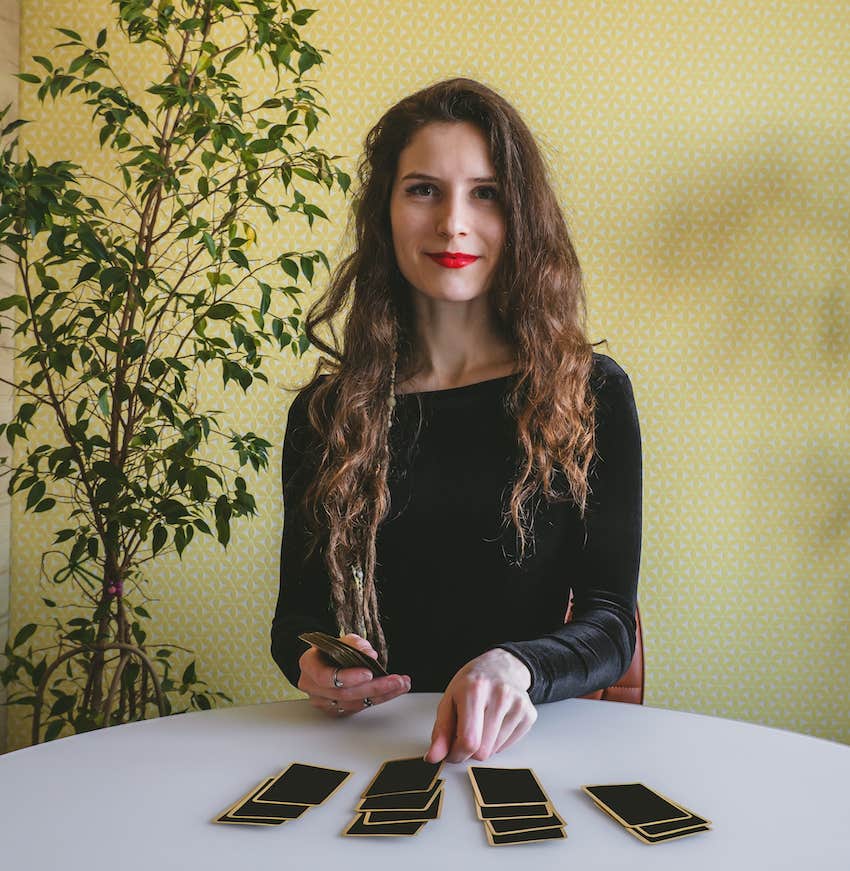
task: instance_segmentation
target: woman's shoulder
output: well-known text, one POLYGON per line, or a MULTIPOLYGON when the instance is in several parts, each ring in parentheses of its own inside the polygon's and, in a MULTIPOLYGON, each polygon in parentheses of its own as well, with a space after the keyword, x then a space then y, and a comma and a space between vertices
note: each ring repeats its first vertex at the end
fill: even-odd
POLYGON ((604 415, 609 409, 622 408, 632 408, 635 402, 633 389, 629 374, 610 356, 594 353, 593 366, 590 377, 590 388, 595 397, 597 404, 597 411, 604 415))
POLYGON ((592 386, 597 389, 602 387, 609 381, 621 382, 625 381, 629 381, 629 377, 625 370, 612 358, 606 355, 593 352, 593 366, 590 377, 592 386))

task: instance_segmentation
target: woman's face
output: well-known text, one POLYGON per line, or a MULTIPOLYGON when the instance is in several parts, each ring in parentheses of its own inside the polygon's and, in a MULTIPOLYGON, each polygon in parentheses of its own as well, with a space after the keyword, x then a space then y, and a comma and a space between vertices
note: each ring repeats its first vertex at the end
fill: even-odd
POLYGON ((485 136, 475 125, 467 122, 433 122, 420 129, 400 154, 390 202, 391 228, 396 259, 402 274, 416 291, 435 300, 468 301, 487 293, 504 247, 505 221, 500 193, 485 136))

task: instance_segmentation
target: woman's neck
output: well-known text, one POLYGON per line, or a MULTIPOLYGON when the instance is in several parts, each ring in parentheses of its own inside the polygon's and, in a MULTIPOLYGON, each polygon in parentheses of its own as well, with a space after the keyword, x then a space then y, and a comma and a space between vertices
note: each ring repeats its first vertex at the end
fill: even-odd
POLYGON ((516 371, 516 357, 515 352, 486 295, 465 301, 439 300, 414 291, 413 296, 416 324, 416 343, 417 349, 408 371, 397 373, 397 393, 447 389, 503 376, 516 371))

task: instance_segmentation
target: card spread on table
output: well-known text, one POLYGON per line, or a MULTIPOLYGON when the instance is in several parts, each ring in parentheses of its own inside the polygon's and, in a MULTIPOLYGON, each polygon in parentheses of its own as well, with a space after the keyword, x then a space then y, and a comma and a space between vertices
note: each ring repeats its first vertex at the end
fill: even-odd
POLYGON ((493 846, 498 846, 542 841, 547 840, 561 840, 567 837, 565 832, 560 826, 551 828, 531 831, 496 835, 485 829, 489 843, 493 846))
POLYGON ((492 846, 497 846, 551 840, 560 840, 566 838, 565 823, 555 810, 545 791, 530 768, 496 768, 480 766, 470 766, 467 771, 470 779, 478 817, 482 820, 487 841, 492 846))
POLYGON ((546 795, 530 768, 494 768, 471 766, 468 770, 477 802, 482 805, 516 805, 542 803, 547 801, 546 795))
POLYGON ((427 763, 421 756, 403 759, 389 760, 381 765, 371 783, 363 793, 357 807, 357 815, 342 834, 356 836, 409 836, 417 834, 427 821, 438 818, 442 809, 443 781, 438 778, 442 763, 427 763))
POLYGON ((524 832, 565 826, 564 822, 558 814, 553 813, 546 817, 522 818, 512 818, 492 820, 486 820, 485 825, 492 833, 497 835, 524 832))
POLYGON ((344 832, 343 835, 376 837, 389 836, 415 836, 428 821, 399 822, 376 825, 366 825, 365 820, 365 815, 357 815, 344 832))
POLYGON ((701 832, 710 830, 710 826, 698 826, 690 829, 653 836, 643 836, 637 828, 629 828, 626 830, 643 842, 649 844, 659 843, 664 841, 677 839, 701 832))
POLYGON ((382 765, 372 782, 362 794, 361 798, 367 798, 405 792, 422 792, 429 791, 434 785, 438 777, 442 763, 430 763, 419 757, 390 760, 382 765))
POLYGON ((553 811, 552 807, 547 804, 483 806, 476 803, 476 812, 480 820, 515 818, 537 818, 549 816, 553 811))
POLYGON ((299 639, 319 649, 333 664, 342 668, 365 668, 371 671, 374 676, 386 676, 387 672, 379 663, 356 648, 337 638, 321 632, 309 632, 299 635, 299 639))
POLYGON ((442 788, 443 779, 438 779, 430 790, 422 792, 418 791, 397 793, 393 794, 369 797, 361 800, 355 809, 359 812, 378 811, 420 811, 429 806, 436 793, 442 788))
POLYGON ((319 805, 329 798, 342 784, 350 776, 350 772, 298 763, 292 763, 288 768, 281 772, 273 781, 258 792, 254 797, 255 802, 279 804, 319 805))
POLYGON ((255 825, 279 825, 288 820, 295 820, 311 807, 322 803, 336 791, 350 774, 350 772, 318 767, 301 763, 292 763, 289 767, 274 777, 268 778, 232 805, 215 819, 216 823, 255 825))
POLYGON ((662 834, 669 834, 673 832, 686 830, 700 827, 710 825, 709 821, 697 816, 692 816, 686 819, 670 822, 653 823, 634 827, 643 834, 650 837, 662 834))
POLYGON ((281 815, 270 817, 264 814, 259 814, 255 816, 240 813, 241 808, 251 801, 254 795, 267 785, 272 782, 274 778, 269 778, 262 782, 212 821, 227 824, 265 826, 276 826, 285 822, 286 818, 281 815))
POLYGON ((369 811, 365 813, 365 825, 402 822, 426 821, 439 818, 442 806, 443 793, 441 789, 433 797, 429 805, 424 810, 397 810, 369 811))
POLYGON ((639 783, 587 786, 581 787, 593 800, 595 804, 641 841, 648 844, 663 842, 709 830, 712 824, 657 792, 639 783))

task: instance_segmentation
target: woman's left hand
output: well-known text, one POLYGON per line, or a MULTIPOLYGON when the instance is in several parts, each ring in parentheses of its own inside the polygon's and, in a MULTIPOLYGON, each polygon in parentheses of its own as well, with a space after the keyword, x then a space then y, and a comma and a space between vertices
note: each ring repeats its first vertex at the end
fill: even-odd
POLYGON ((536 721, 537 712, 527 693, 532 678, 526 666, 508 651, 498 648, 485 652, 462 667, 451 680, 439 704, 426 761, 435 762, 443 760, 456 763, 472 758, 483 761, 519 740, 536 721))

